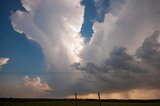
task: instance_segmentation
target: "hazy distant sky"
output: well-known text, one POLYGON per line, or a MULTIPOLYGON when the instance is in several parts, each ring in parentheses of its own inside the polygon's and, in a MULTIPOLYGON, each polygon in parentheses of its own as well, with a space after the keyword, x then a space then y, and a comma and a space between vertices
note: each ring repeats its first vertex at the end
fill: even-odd
POLYGON ((151 99, 160 98, 160 6, 160 0, 1 0, 0 3, 0 97, 4 97, 51 98, 73 98, 74 92, 78 92, 79 98, 97 98, 97 92, 101 93, 102 98, 112 98, 135 99, 151 99))

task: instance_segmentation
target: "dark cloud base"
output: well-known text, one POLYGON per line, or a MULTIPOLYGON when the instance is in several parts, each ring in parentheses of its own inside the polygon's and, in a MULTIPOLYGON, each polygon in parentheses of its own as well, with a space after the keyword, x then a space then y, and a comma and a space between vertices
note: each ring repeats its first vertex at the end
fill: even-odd
POLYGON ((83 72, 84 76, 75 83, 73 87, 75 91, 77 91, 81 93, 92 93, 100 91, 103 92, 117 92, 130 90, 135 89, 159 89, 160 87, 160 44, 158 41, 159 33, 160 32, 156 30, 150 37, 146 38, 141 46, 137 49, 135 54, 131 55, 127 53, 127 48, 123 47, 115 47, 113 51, 111 53, 109 58, 105 60, 100 64, 99 65, 92 63, 86 63, 86 64, 82 66, 81 63, 75 63, 71 66, 83 72))

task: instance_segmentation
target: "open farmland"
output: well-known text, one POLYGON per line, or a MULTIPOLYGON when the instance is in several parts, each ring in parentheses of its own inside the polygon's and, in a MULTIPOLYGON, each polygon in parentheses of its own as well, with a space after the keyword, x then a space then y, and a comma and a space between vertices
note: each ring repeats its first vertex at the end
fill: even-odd
POLYGON ((96 99, 82 99, 84 100, 78 99, 77 101, 74 99, 17 99, 9 98, 11 99, 6 99, 2 98, 4 99, 0 99, 0 106, 101 106, 99 105, 104 106, 160 106, 160 100, 102 100, 100 101, 96 99))

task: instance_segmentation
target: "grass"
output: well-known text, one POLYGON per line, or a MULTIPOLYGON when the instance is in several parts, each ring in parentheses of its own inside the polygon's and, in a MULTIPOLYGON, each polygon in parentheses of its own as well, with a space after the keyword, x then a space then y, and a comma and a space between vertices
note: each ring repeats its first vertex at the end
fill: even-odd
MULTIPOLYGON (((76 102, 74 99, 0 99, 0 106, 76 106, 76 102)), ((101 106, 160 106, 160 100, 101 100, 101 106)), ((77 106, 100 106, 99 101, 97 100, 93 100, 89 99, 87 100, 78 100, 77 103, 78 105, 77 106)))

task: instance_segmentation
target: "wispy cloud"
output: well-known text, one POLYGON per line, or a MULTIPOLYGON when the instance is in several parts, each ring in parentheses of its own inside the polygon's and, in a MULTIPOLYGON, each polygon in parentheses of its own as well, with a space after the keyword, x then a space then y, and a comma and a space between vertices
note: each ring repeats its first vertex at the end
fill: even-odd
POLYGON ((3 65, 7 64, 9 60, 9 58, 1 57, 0 60, 0 69, 1 69, 3 65))
POLYGON ((1 92, 1 96, 5 97, 9 97, 26 98, 42 98, 53 97, 52 93, 50 92, 54 92, 54 88, 53 87, 51 88, 46 81, 38 76, 30 77, 26 75, 27 76, 18 76, 17 78, 17 75, 6 75, 5 77, 1 76, 2 77, 0 82, 1 84, 0 90, 1 92))

